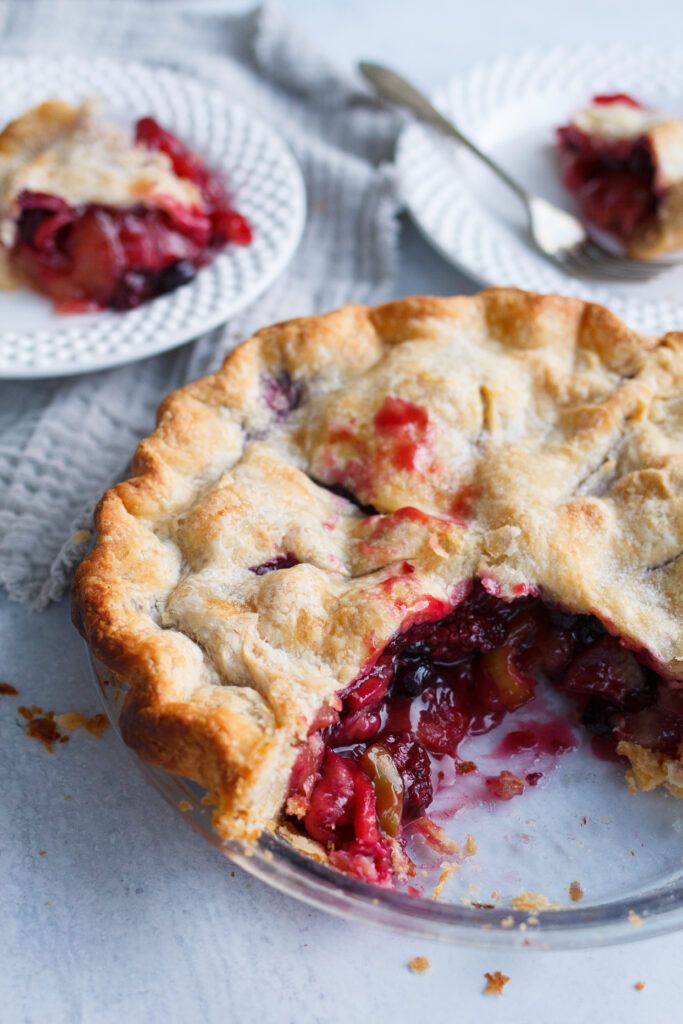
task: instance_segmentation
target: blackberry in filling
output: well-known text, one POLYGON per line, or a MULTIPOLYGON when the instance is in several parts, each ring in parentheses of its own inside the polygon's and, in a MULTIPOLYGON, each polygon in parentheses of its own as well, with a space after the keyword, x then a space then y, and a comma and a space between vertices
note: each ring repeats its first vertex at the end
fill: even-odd
POLYGON ((81 312, 101 309, 126 310, 187 283, 229 243, 248 245, 252 238, 249 223, 233 207, 221 175, 205 166, 200 158, 148 116, 136 124, 135 144, 167 154, 177 176, 193 182, 201 192, 202 206, 185 206, 166 196, 162 205, 147 206, 141 203, 124 209, 93 202, 74 207, 58 196, 40 192, 24 191, 18 197, 17 239, 10 254, 11 264, 39 290, 50 297, 59 312, 81 312))
MULTIPOLYGON (((592 616, 566 614, 534 595, 507 602, 488 592, 477 579, 459 605, 442 619, 417 624, 393 638, 380 656, 340 694, 341 709, 325 708, 312 728, 293 769, 287 811, 308 836, 324 845, 333 865, 367 881, 390 884, 397 844, 403 844, 410 826, 425 817, 435 794, 435 779, 476 773, 477 765, 460 757, 459 747, 466 737, 489 732, 509 713, 532 701, 538 684, 551 684, 572 698, 580 723, 615 752, 619 740, 629 740, 674 756, 683 737, 683 691, 670 690, 645 658, 627 649, 592 616)), ((539 781, 538 772, 521 779, 505 771, 484 781, 491 798, 507 800, 539 781)), ((523 730, 508 734, 500 752, 511 754, 535 741, 523 730)), ((550 739, 554 751, 568 749, 561 738, 550 739)))

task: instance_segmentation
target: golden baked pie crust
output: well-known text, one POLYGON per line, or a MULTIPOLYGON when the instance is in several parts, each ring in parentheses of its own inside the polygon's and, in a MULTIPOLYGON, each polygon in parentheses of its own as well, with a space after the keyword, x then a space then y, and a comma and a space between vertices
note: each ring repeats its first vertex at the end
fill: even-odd
POLYGON ((683 557, 683 334, 651 340, 632 331, 602 307, 567 298, 496 288, 471 297, 404 299, 375 308, 355 306, 266 328, 234 350, 217 373, 175 392, 161 404, 156 431, 139 445, 130 478, 105 493, 96 513, 97 542, 76 573, 73 617, 97 658, 130 686, 121 721, 124 739, 145 759, 200 782, 216 796, 215 826, 222 838, 251 839, 276 819, 283 806, 295 753, 319 712, 402 627, 425 612, 430 601, 452 604, 463 581, 481 575, 505 598, 531 587, 572 612, 596 615, 628 644, 647 649, 665 675, 683 679, 683 557), (412 445, 405 456, 377 427, 379 411, 396 399, 426 412, 426 421, 405 429, 412 445), (352 482, 357 499, 385 514, 380 520, 330 491, 329 485, 352 482), (292 552, 300 564, 261 576, 250 570, 280 554, 292 552), (289 414, 279 406, 295 393, 301 401, 289 414), (418 507, 421 518, 396 513, 407 506, 418 507))

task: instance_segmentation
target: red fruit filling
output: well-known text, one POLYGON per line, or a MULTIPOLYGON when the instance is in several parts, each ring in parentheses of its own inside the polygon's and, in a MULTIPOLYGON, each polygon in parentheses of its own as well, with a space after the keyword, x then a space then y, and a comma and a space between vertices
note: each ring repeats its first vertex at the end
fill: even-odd
MULTIPOLYGON (((608 139, 601 136, 587 134, 575 125, 571 124, 557 130, 564 184, 576 198, 587 221, 626 244, 643 224, 654 215, 659 200, 654 157, 647 137, 620 139, 608 139)), ((625 103, 634 107, 641 107, 639 103, 625 94, 595 96, 593 102, 597 104, 625 103)))
POLYGON ((287 552, 276 556, 256 566, 251 567, 250 571, 259 576, 275 571, 292 567, 300 563, 295 555, 290 552, 287 552))
MULTIPOLYGON (((424 817, 442 780, 451 788, 470 785, 478 765, 461 757, 458 749, 465 738, 490 731, 509 713, 533 700, 538 683, 553 685, 574 699, 578 718, 593 736, 630 740, 674 756, 683 738, 683 691, 671 690, 645 659, 627 649, 592 616, 566 614, 533 595, 507 602, 493 595, 477 579, 457 608, 438 620, 416 624, 394 637, 377 660, 340 694, 341 711, 327 707, 302 748, 291 778, 289 813, 298 818, 306 834, 326 846, 333 864, 362 879, 388 885, 392 880, 392 850, 406 842, 406 825, 424 817)), ((536 750, 553 756, 573 747, 570 732, 563 724, 539 727, 529 721, 507 735, 494 753, 509 759, 523 751, 536 750)), ((507 801, 540 781, 538 770, 521 776, 505 770, 481 780, 481 789, 489 798, 507 801)))
POLYGON ((150 118, 144 118, 136 125, 136 143, 167 153, 178 176, 195 182, 202 196, 203 206, 187 207, 168 197, 161 206, 137 205, 124 209, 92 202, 73 207, 55 195, 25 191, 18 196, 17 237, 11 253, 12 263, 37 289, 51 297, 58 311, 69 312, 103 309, 126 310, 192 281, 197 271, 229 243, 248 245, 252 238, 248 222, 232 206, 221 175, 207 168, 196 154, 150 118))

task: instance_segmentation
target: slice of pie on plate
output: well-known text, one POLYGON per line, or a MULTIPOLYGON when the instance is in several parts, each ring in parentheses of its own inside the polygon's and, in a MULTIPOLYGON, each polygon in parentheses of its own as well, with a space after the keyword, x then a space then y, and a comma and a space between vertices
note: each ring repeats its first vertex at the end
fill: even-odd
MULTIPOLYGON (((124 738, 144 759, 201 782, 216 799, 215 828, 223 839, 254 840, 265 828, 282 826, 332 864, 365 880, 388 884, 406 867, 402 844, 412 828, 429 830, 429 808, 438 786, 479 770, 458 753, 464 737, 495 728, 507 713, 533 700, 537 688, 556 687, 569 696, 584 727, 611 742, 630 763, 629 782, 646 789, 662 784, 682 796, 683 686, 683 333, 656 340, 637 335, 604 308, 571 299, 495 289, 467 298, 410 298, 372 309, 356 306, 267 328, 236 349, 218 372, 171 395, 161 406, 157 429, 136 451, 132 478, 108 491, 97 510, 97 543, 77 572, 74 618, 97 658, 130 687, 121 720, 124 738)), ((485 783, 506 800, 534 782, 505 771, 485 783)))
POLYGON ((248 223, 233 207, 221 174, 206 167, 197 155, 149 116, 138 120, 132 139, 127 131, 96 119, 92 101, 75 106, 60 100, 48 100, 7 125, 0 135, 0 280, 5 287, 24 282, 50 297, 59 311, 72 312, 109 308, 124 311, 186 283, 228 243, 248 244, 252 236, 248 223))
POLYGON ((627 94, 597 95, 590 105, 574 114, 569 124, 557 130, 564 184, 576 198, 587 221, 619 242, 628 254, 638 259, 648 259, 683 247, 683 120, 646 108, 627 94))

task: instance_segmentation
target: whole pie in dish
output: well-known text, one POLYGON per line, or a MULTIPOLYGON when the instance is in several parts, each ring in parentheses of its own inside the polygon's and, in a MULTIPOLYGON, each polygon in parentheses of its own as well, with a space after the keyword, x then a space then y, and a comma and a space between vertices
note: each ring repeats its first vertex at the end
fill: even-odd
POLYGON ((575 196, 587 221, 616 239, 631 256, 646 259, 680 248, 683 244, 683 120, 648 109, 627 94, 597 95, 590 105, 574 114, 569 124, 559 129, 557 134, 565 185, 575 196))
MULTIPOLYGON (((630 761, 630 784, 683 794, 683 556, 683 333, 654 340, 636 334, 604 308, 572 299, 495 289, 467 298, 410 298, 372 309, 358 306, 266 328, 230 354, 220 372, 172 394, 161 406, 157 429, 136 451, 133 477, 108 491, 97 510, 97 544, 78 569, 74 595, 74 618, 97 658, 130 687, 121 719, 124 738, 144 759, 202 783, 216 800, 214 826, 223 839, 253 840, 266 828, 279 827, 310 851, 362 879, 388 884, 406 869, 405 844, 413 829, 430 832, 429 808, 438 788, 480 771, 458 753, 464 738, 496 728, 506 714, 534 700, 537 688, 556 687, 569 697, 579 722, 630 761)), ((498 799, 510 799, 538 780, 504 770, 481 781, 498 799)))
POLYGON ((24 282, 50 297, 60 312, 75 312, 102 309, 125 310, 186 283, 228 243, 248 244, 252 238, 248 221, 234 209, 221 174, 208 168, 186 145, 148 116, 136 122, 133 139, 120 128, 97 121, 92 101, 74 106, 60 100, 49 100, 7 125, 0 135, 0 280, 6 288, 24 282))

